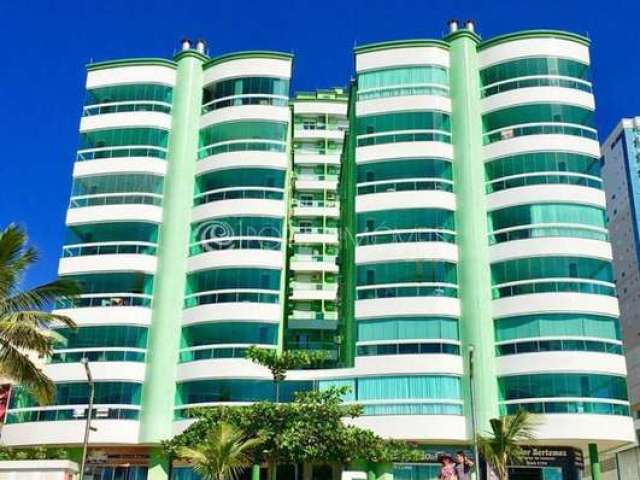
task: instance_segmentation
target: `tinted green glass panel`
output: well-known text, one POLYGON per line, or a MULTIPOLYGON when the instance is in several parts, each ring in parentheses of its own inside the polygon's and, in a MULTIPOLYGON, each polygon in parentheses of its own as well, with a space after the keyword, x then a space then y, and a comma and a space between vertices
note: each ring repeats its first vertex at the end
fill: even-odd
POLYGON ((115 129, 98 130, 80 134, 80 142, 79 149, 127 146, 154 146, 163 148, 167 148, 168 135, 168 131, 159 129, 149 128, 121 128, 115 129))
POLYGON ((486 163, 485 167, 488 181, 503 177, 521 174, 537 172, 571 172, 600 177, 601 172, 600 159, 596 157, 565 152, 534 152, 500 158, 486 163))
MULTIPOLYGON (((142 385, 138 383, 124 382, 109 382, 95 381, 95 404, 115 404, 136 405, 140 404, 141 389, 142 385)), ((86 383, 71 382, 67 383, 57 383, 53 405, 81 405, 88 404, 89 398, 89 385, 86 383)), ((33 399, 29 393, 20 388, 16 388, 10 402, 10 408, 24 408, 37 406, 37 402, 33 399)))
MULTIPOLYGON (((189 382, 178 383, 176 394, 176 406, 188 404, 210 402, 251 402, 269 400, 273 400, 275 396, 274 382, 267 380, 202 380, 189 382)), ((300 381, 286 381, 280 383, 280 401, 291 401, 295 392, 300 391, 307 391, 313 388, 312 382, 300 381)))
POLYGON ((254 289, 279 290, 280 284, 280 271, 261 268, 230 268, 226 269, 215 269, 189 274, 187 280, 187 288, 189 293, 201 292, 212 290, 235 289, 254 289))
POLYGON ((89 89, 86 94, 85 106, 107 103, 135 101, 153 101, 171 103, 173 89, 169 86, 157 84, 141 84, 137 83, 89 89))
POLYGON ((266 94, 288 96, 289 92, 289 80, 281 78, 267 77, 244 77, 221 81, 205 86, 203 92, 203 105, 217 99, 237 95, 260 94, 266 94))
POLYGON ((80 285, 82 293, 88 294, 91 293, 128 293, 151 294, 153 289, 153 275, 138 273, 98 273, 94 274, 72 275, 63 277, 75 281, 80 285))
POLYGON ((392 230, 428 228, 454 230, 454 212, 449 210, 441 209, 426 209, 411 209, 385 210, 360 213, 357 214, 357 233, 370 232, 374 232, 386 230, 392 230))
POLYGON ((387 86, 402 85, 408 84, 413 85, 429 83, 448 85, 448 72, 446 68, 434 65, 427 66, 417 66, 383 69, 363 72, 358 75, 358 89, 361 90, 378 88, 387 86))
POLYGON ((100 175, 79 177, 73 180, 72 196, 77 196, 110 193, 132 193, 136 192, 145 193, 162 193, 163 183, 163 177, 158 175, 140 174, 119 174, 115 175, 100 175))
POLYGON ((284 188, 285 172, 280 170, 265 168, 242 168, 238 169, 217 170, 197 177, 196 182, 196 192, 204 192, 221 188, 251 186, 259 187, 280 188, 284 188))
POLYGON ((237 122, 229 122, 212 125, 200 130, 200 147, 204 147, 210 145, 221 142, 252 139, 269 140, 282 142, 286 142, 287 127, 287 123, 264 121, 239 121, 237 122))
POLYGON ((352 388, 352 393, 348 393, 343 397, 345 401, 366 401, 403 399, 401 400, 440 399, 461 400, 461 379, 455 376, 439 375, 411 375, 407 376, 394 376, 364 377, 353 379, 319 380, 319 389, 324 390, 332 387, 347 386, 352 388))
POLYGON ((523 338, 547 337, 551 336, 556 337, 568 336, 575 337, 587 337, 602 338, 614 340, 622 340, 618 318, 574 313, 570 314, 544 314, 502 318, 494 320, 496 341, 505 341, 523 338))
POLYGON ((400 159, 361 164, 357 166, 357 183, 399 179, 412 178, 440 178, 452 180, 452 166, 450 161, 428 158, 420 158, 416 159, 400 159))
POLYGON ((625 378, 611 375, 556 373, 550 374, 517 375, 498 378, 501 401, 531 398, 576 397, 627 400, 627 390, 625 378))
POLYGON ((382 284, 412 282, 432 282, 457 283, 457 271, 455 263, 448 262, 426 261, 419 261, 417 262, 402 262, 367 264, 357 266, 357 286, 382 284))
POLYGON ((602 228, 606 228, 606 212, 601 208, 584 205, 574 204, 534 204, 532 205, 520 205, 496 210, 489 212, 489 230, 492 231, 522 225, 526 225, 544 223, 561 223, 592 226, 602 228))
POLYGON ((65 245, 84 243, 88 243, 138 241, 156 243, 158 234, 158 225, 156 224, 141 222, 110 222, 106 223, 85 224, 73 226, 69 226, 66 231, 65 240, 65 245))
POLYGON ((417 112, 409 112, 391 113, 357 117, 355 133, 359 135, 406 130, 441 130, 446 132, 450 132, 450 117, 447 113, 435 111, 419 111, 417 112))
POLYGON ((216 238, 223 238, 241 236, 271 237, 278 238, 282 237, 282 225, 283 221, 281 218, 267 217, 239 217, 221 217, 192 224, 192 242, 216 238))
POLYGON ((571 105, 559 104, 530 104, 506 108, 483 115, 483 123, 484 131, 487 132, 515 125, 533 123, 569 123, 594 128, 594 112, 588 109, 571 105))
POLYGON ((591 258, 575 257, 536 257, 534 258, 525 258, 495 263, 491 267, 493 284, 498 284, 540 278, 581 278, 609 282, 613 281, 611 262, 591 258))
POLYGON ((501 81, 519 77, 539 75, 550 75, 571 77, 588 81, 590 81, 590 70, 588 65, 572 60, 554 57, 532 57, 513 60, 488 67, 480 71, 481 81, 482 85, 489 85, 501 81))
POLYGON ((629 416, 629 406, 622 404, 616 404, 604 402, 591 402, 575 401, 577 402, 559 401, 555 402, 551 401, 549 402, 537 402, 515 403, 501 406, 501 415, 514 414, 519 410, 523 409, 535 414, 575 413, 583 413, 605 415, 614 415, 629 416))
POLYGON ((277 343, 278 326, 276 325, 254 322, 217 322, 215 323, 206 323, 189 326, 182 329, 182 339, 183 347, 189 347, 205 345, 224 344, 237 344, 241 343, 254 344, 273 344, 277 343))
POLYGON ((420 339, 434 339, 438 338, 452 340, 458 340, 458 320, 454 318, 426 317, 402 317, 384 318, 376 319, 360 319, 357 321, 358 337, 358 341, 374 341, 420 339))
POLYGON ((111 347, 119 347, 146 348, 147 340, 147 327, 143 327, 126 325, 119 325, 115 326, 104 326, 82 327, 75 330, 67 328, 54 329, 56 333, 64 337, 63 341, 56 346, 59 348, 71 349, 76 348, 111 347))

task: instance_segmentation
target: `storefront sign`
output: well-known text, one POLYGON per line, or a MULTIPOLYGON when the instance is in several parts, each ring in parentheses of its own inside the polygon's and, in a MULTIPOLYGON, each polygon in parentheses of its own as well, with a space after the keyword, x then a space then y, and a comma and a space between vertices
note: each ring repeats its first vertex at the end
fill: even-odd
POLYGON ((527 447, 523 447, 524 455, 524 460, 520 465, 531 467, 562 467, 570 465, 580 469, 584 469, 584 460, 581 450, 568 447, 556 447, 531 446, 527 447))

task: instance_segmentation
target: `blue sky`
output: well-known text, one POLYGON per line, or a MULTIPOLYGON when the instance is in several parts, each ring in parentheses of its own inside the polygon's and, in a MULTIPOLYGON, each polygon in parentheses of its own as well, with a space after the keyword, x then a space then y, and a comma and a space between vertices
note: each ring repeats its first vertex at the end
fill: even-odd
POLYGON ((3 65, 0 76, 0 179, 0 227, 15 221, 27 227, 32 242, 42 251, 42 260, 26 279, 30 285, 55 277, 64 231, 64 219, 70 188, 71 173, 81 109, 86 62, 128 57, 172 57, 181 37, 206 38, 212 55, 238 50, 269 49, 295 53, 293 90, 302 90, 345 85, 352 72, 352 48, 356 44, 402 38, 441 38, 449 18, 475 18, 478 32, 485 38, 512 31, 536 28, 564 29, 587 35, 593 40, 592 57, 599 129, 603 138, 622 116, 640 115, 640 30, 637 26, 640 15, 640 1, 613 0, 599 2, 551 0, 522 1, 382 0, 213 1, 126 0, 92 1, 0 0, 1 38, 3 65))

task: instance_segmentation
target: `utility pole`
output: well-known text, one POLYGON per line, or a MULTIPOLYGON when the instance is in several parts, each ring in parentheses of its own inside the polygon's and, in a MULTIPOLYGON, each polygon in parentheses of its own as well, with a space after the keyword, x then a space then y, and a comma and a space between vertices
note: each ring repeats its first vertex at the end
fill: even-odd
POLYGON ((85 356, 81 361, 84 367, 89 387, 89 402, 86 417, 85 432, 84 434, 83 449, 79 480, 84 480, 84 478, 86 463, 88 447, 90 431, 92 430, 91 423, 95 391, 95 387, 88 360, 85 356))

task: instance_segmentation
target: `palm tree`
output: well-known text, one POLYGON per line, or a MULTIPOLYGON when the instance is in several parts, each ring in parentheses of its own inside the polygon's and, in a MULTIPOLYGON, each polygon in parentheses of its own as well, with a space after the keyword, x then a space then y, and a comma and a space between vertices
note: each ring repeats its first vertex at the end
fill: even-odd
POLYGON ((532 414, 522 409, 513 414, 490 420, 492 434, 487 436, 477 434, 477 441, 478 447, 486 462, 491 465, 500 480, 508 480, 508 466, 523 461, 524 452, 520 445, 523 442, 529 441, 535 438, 534 432, 537 424, 532 414))
POLYGON ((207 435, 202 444, 195 448, 185 447, 179 447, 176 452, 180 459, 188 461, 195 472, 199 475, 202 480, 236 480, 243 469, 253 465, 251 451, 263 442, 262 437, 246 438, 243 432, 227 422, 219 422, 207 435))
POLYGON ((20 288, 26 270, 38 260, 39 256, 35 248, 27 245, 27 237, 24 229, 12 224, 0 231, 0 375, 25 387, 41 403, 49 403, 54 399, 55 385, 34 362, 31 355, 49 356, 58 337, 48 327, 57 322, 68 327, 75 328, 75 324, 69 317, 53 314, 45 311, 54 300, 68 298, 78 293, 79 289, 75 283, 61 278, 25 291, 20 288))

